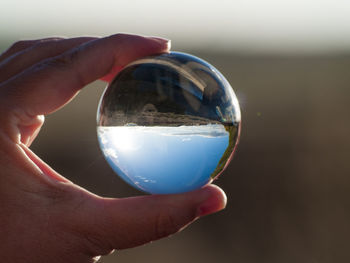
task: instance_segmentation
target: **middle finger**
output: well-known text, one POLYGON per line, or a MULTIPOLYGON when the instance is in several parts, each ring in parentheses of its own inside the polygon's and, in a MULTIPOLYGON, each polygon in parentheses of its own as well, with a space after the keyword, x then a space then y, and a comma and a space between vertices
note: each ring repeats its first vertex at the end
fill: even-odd
POLYGON ((45 59, 59 55, 83 43, 96 39, 96 37, 77 37, 79 38, 61 39, 54 39, 36 44, 26 49, 11 56, 4 60, 0 64, 0 83, 7 80, 28 68, 33 65, 45 59))

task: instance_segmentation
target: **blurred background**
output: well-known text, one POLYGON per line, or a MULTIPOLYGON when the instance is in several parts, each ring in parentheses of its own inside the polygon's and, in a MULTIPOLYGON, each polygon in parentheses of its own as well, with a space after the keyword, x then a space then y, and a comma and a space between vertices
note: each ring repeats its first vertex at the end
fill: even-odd
MULTIPOLYGON (((38 1, 2 0, 0 11, 0 51, 4 51, 13 41, 51 36, 105 35, 122 32, 161 36, 172 39, 172 49, 190 53, 205 59, 219 69, 230 82, 240 101, 242 113, 242 136, 237 152, 230 166, 216 182, 226 191, 228 198, 228 209, 198 221, 179 234, 135 249, 123 250, 102 258, 101 262, 136 262, 233 263, 350 262, 350 143, 349 139, 350 127, 350 2, 325 0, 275 0, 187 1, 183 0, 83 1, 38 1)), ((47 117, 46 122, 32 149, 48 163, 67 178, 97 194, 112 197, 124 197, 141 194, 119 179, 103 159, 97 143, 95 119, 97 103, 106 84, 97 81, 85 88, 75 100, 63 109, 47 117)))

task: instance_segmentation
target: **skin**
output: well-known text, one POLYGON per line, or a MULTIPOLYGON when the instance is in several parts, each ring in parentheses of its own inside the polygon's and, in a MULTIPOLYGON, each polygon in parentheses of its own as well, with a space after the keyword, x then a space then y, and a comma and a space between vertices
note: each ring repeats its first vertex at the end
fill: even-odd
POLYGON ((100 197, 74 184, 63 176, 56 172, 30 150, 29 146, 35 138, 44 122, 44 116, 61 108, 77 95, 78 91, 91 82, 100 79, 107 81, 127 64, 140 57, 169 51, 169 42, 164 39, 122 34, 117 34, 104 38, 82 37, 69 39, 55 38, 17 42, 0 56, 0 249, 1 262, 53 263, 60 262, 96 262, 100 255, 110 254, 114 249, 131 248, 175 233, 202 216, 216 212, 224 208, 226 204, 226 196, 221 189, 213 185, 208 185, 198 190, 188 193, 172 195, 149 195, 119 199, 100 197))

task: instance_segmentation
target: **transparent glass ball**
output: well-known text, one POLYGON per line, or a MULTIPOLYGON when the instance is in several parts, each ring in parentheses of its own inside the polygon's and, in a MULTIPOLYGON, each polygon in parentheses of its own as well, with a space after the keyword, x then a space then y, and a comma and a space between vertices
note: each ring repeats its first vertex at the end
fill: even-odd
POLYGON ((112 168, 121 178, 134 187, 142 191, 154 194, 163 194, 187 192, 201 187, 209 183, 220 175, 231 159, 239 138, 241 115, 238 101, 233 90, 228 82, 219 71, 206 62, 194 56, 178 52, 171 53, 139 59, 126 66, 107 87, 102 96, 99 105, 97 115, 97 131, 100 147, 106 160, 112 168))

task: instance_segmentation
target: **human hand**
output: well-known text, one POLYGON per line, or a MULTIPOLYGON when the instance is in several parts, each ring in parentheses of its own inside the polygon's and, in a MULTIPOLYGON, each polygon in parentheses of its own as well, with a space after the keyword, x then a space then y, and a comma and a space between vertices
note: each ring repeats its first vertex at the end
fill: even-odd
POLYGON ((66 262, 96 262, 99 256, 110 253, 115 249, 120 249, 134 247, 175 233, 199 217, 224 209, 226 202, 226 197, 222 190, 213 185, 208 185, 201 189, 188 193, 172 195, 151 195, 119 199, 99 197, 74 184, 52 169, 28 148, 35 138, 44 122, 44 116, 57 110, 67 103, 87 84, 97 79, 109 80, 128 63, 140 57, 169 51, 167 40, 122 34, 118 34, 104 38, 92 38, 88 37, 71 39, 51 38, 41 40, 17 42, 0 56, 0 219, 0 257, 3 262, 51 263, 66 262))

